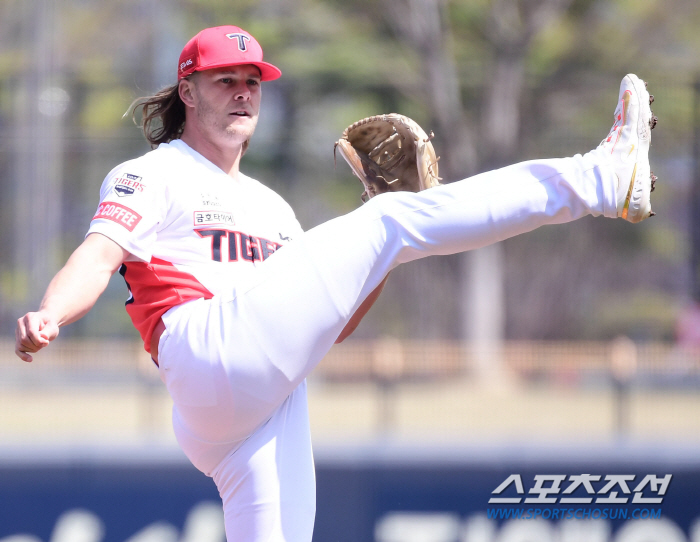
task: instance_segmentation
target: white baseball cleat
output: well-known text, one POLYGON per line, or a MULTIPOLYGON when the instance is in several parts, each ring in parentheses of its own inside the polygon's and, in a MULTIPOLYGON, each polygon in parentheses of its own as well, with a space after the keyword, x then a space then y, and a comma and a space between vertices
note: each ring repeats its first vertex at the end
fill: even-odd
POLYGON ((617 216, 634 223, 656 214, 651 211, 650 194, 654 189, 656 178, 650 170, 648 155, 651 138, 651 130, 655 127, 657 120, 653 115, 650 106, 654 98, 646 91, 646 84, 634 74, 629 74, 622 79, 617 106, 614 115, 614 124, 607 138, 601 142, 599 149, 609 155, 618 178, 617 199, 617 216))

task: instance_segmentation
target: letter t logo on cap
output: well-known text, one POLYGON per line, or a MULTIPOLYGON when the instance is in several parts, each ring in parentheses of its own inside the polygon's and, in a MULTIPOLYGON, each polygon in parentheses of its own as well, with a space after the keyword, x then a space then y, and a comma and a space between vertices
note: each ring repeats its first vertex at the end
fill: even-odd
POLYGON ((238 39, 238 47, 240 51, 246 51, 247 49, 246 41, 250 41, 250 37, 244 34, 240 33, 230 33, 225 36, 230 39, 238 39))

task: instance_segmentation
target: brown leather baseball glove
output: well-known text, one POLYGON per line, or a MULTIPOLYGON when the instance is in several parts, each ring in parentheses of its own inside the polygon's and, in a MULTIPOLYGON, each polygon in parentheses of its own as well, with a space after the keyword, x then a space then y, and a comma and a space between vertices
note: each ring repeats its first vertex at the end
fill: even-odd
POLYGON ((408 191, 417 192, 440 184, 438 174, 437 158, 431 141, 433 134, 427 135, 419 125, 408 117, 393 113, 364 118, 346 128, 341 137, 335 144, 334 153, 337 149, 363 184, 365 189, 361 197, 364 202, 378 194, 391 191, 408 191))

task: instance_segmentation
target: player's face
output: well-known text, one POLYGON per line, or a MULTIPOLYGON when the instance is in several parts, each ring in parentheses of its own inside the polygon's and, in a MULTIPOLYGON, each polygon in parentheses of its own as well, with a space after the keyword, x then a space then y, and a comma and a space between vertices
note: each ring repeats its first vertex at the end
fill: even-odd
POLYGON ((198 125, 199 131, 218 144, 223 146, 238 145, 249 139, 253 135, 258 119, 261 97, 260 72, 254 65, 242 65, 197 72, 193 78, 194 119, 198 125))

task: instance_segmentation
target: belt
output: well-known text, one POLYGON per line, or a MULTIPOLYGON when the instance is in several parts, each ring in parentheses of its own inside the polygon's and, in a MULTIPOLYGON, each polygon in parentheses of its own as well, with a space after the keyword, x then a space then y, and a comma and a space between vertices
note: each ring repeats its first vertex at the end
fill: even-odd
POLYGON ((151 356, 154 362, 158 365, 158 349, 159 341, 161 336, 165 330, 165 326, 162 320, 163 319, 159 319, 154 329, 150 342, 150 350, 151 356))

